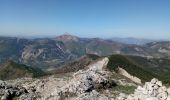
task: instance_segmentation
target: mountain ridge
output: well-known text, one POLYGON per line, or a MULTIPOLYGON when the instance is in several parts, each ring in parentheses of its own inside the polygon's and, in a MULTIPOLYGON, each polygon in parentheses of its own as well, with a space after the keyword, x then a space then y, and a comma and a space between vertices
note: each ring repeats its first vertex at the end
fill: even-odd
POLYGON ((93 54, 101 56, 105 56, 114 54, 133 55, 147 57, 165 57, 170 58, 169 51, 170 53, 170 42, 154 42, 148 43, 144 45, 129 44, 125 44, 117 42, 111 40, 107 40, 98 38, 81 38, 76 36, 68 35, 60 35, 62 36, 58 36, 58 38, 46 38, 28 39, 18 38, 4 37, 0 37, 0 61, 3 62, 7 60, 12 60, 28 65, 34 66, 38 66, 43 69, 45 70, 49 68, 53 68, 58 67, 66 63, 68 63, 77 59, 87 54, 93 54))

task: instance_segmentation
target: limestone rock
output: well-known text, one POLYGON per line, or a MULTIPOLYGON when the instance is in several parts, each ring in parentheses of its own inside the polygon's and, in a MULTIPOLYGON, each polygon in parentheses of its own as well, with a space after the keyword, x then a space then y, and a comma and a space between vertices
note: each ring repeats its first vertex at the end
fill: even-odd
POLYGON ((150 97, 145 100, 160 100, 158 98, 154 97, 150 97))
POLYGON ((0 95, 2 95, 1 100, 7 100, 11 99, 15 97, 18 97, 23 94, 27 93, 26 89, 21 86, 17 86, 15 85, 9 84, 3 81, 0 81, 0 95))
POLYGON ((24 94, 19 97, 19 100, 37 100, 35 95, 33 94, 32 94, 26 93, 28 94, 24 94))
POLYGON ((161 81, 158 81, 160 80, 154 78, 154 79, 151 80, 151 82, 146 82, 144 86, 143 87, 141 86, 137 86, 139 87, 135 90, 134 94, 132 94, 128 96, 122 96, 120 95, 117 100, 170 100, 169 88, 168 90, 167 87, 163 86, 161 81), (125 99, 120 99, 120 98, 124 98, 125 99))
POLYGON ((162 82, 161 81, 157 81, 156 84, 161 87, 162 86, 162 82))
POLYGON ((54 90, 51 94, 51 97, 56 97, 57 99, 58 95, 60 97, 65 96, 63 97, 68 97, 68 95, 72 94, 77 95, 81 95, 86 94, 87 96, 87 94, 91 95, 91 93, 96 95, 97 92, 93 91, 93 90, 101 88, 104 88, 111 87, 114 83, 108 80, 109 72, 104 70, 104 69, 108 62, 108 58, 103 58, 103 59, 91 65, 89 65, 87 70, 81 70, 77 72, 73 75, 73 77, 69 82, 68 84, 55 91, 54 90))

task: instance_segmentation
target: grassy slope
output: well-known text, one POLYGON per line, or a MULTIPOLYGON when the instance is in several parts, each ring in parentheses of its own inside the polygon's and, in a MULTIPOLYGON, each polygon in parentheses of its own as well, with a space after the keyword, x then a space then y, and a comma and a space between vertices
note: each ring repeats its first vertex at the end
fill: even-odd
POLYGON ((148 59, 143 57, 135 56, 128 56, 129 59, 135 62, 137 63, 135 64, 141 65, 141 67, 153 72, 154 73, 160 75, 160 74, 165 75, 169 74, 170 70, 170 65, 169 67, 170 63, 170 59, 162 58, 152 58, 148 59))
POLYGON ((139 66, 139 64, 142 68, 147 70, 157 75, 158 77, 159 75, 159 79, 163 81, 165 83, 170 83, 170 59, 164 58, 156 58, 148 59, 143 57, 135 56, 128 56, 129 59, 134 62, 139 66))
POLYGON ((158 77, 160 76, 155 75, 157 74, 152 73, 149 71, 145 69, 140 66, 137 65, 127 57, 120 55, 113 55, 109 57, 109 61, 108 65, 107 65, 110 70, 112 70, 116 71, 118 67, 120 67, 124 69, 132 75, 137 77, 141 79, 143 81, 149 81, 154 77, 160 78, 158 77))
POLYGON ((118 91, 122 93, 129 94, 135 93, 134 92, 136 88, 135 86, 130 86, 124 85, 126 86, 121 85, 117 85, 119 86, 116 86, 112 88, 114 92, 115 91, 118 91))
POLYGON ((170 81, 170 59, 162 58, 156 58, 148 59, 143 57, 135 56, 129 56, 117 55, 113 55, 109 57, 109 61, 110 60, 108 64, 108 68, 111 70, 115 70, 116 71, 118 67, 120 67, 124 69, 132 75, 136 76, 144 81, 150 81, 153 77, 157 78, 162 81, 166 84, 167 82, 169 85, 170 81))
POLYGON ((3 80, 13 79, 25 77, 38 77, 44 75, 44 72, 39 69, 37 69, 30 67, 27 66, 22 64, 18 64, 12 61, 10 61, 0 66, 0 79, 3 80))

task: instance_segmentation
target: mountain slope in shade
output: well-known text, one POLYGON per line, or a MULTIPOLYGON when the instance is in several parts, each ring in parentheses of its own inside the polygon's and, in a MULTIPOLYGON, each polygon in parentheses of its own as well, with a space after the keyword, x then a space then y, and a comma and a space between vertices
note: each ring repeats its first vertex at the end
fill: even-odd
POLYGON ((19 78, 30 77, 36 77, 41 76, 45 74, 44 72, 37 68, 33 68, 25 65, 23 64, 19 64, 15 62, 11 61, 9 61, 1 65, 0 66, 0 79, 2 80, 6 80, 19 78))

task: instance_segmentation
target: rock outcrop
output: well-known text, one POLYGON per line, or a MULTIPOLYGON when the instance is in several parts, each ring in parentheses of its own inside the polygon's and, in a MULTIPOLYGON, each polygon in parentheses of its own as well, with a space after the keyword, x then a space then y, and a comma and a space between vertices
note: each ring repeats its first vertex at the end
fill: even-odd
MULTIPOLYGON (((114 82, 108 80, 109 74, 109 72, 105 71, 104 68, 107 64, 108 62, 108 58, 104 58, 96 63, 88 66, 89 69, 82 71, 84 70, 81 70, 77 72, 73 75, 73 77, 69 82, 68 84, 60 88, 61 89, 56 88, 56 91, 53 91, 50 96, 45 99, 62 99, 73 96, 73 97, 77 96, 80 96, 87 93, 91 93, 92 91, 96 94, 98 93, 95 90, 102 88, 106 88, 110 87, 114 85, 114 82)), ((79 98, 81 97, 77 97, 79 98)))
POLYGON ((28 99, 33 100, 36 100, 34 99, 29 99, 33 97, 33 95, 28 97, 29 96, 24 96, 26 95, 30 95, 30 93, 28 93, 28 91, 23 87, 15 85, 9 84, 3 81, 0 81, 0 94, 1 100, 12 100, 13 98, 17 98, 22 97, 18 100, 30 100, 28 99), (27 99, 23 99, 23 98, 27 98, 27 99))
POLYGON ((49 97, 53 91, 55 91, 61 88, 66 85, 69 81, 69 79, 56 78, 51 76, 52 77, 50 77, 43 79, 38 79, 32 82, 28 82, 24 84, 21 85, 25 88, 26 88, 29 93, 35 94, 39 97, 36 99, 43 100, 45 99, 43 98, 49 97))
POLYGON ((109 79, 111 74, 109 71, 106 71, 106 66, 108 62, 108 58, 104 58, 86 67, 86 69, 82 70, 80 70, 77 72, 73 74, 69 75, 69 77, 65 76, 62 76, 62 78, 51 76, 47 78, 43 79, 37 79, 30 81, 22 83, 21 86, 26 89, 27 93, 25 93, 18 98, 21 100, 45 100, 63 100, 70 99, 68 100, 92 99, 97 100, 103 98, 110 98, 103 94, 98 92, 98 90, 104 90, 104 91, 111 87, 115 85, 115 82, 109 79))
POLYGON ((155 79, 155 78, 150 81, 152 82, 146 82, 144 86, 143 87, 139 86, 138 87, 135 91, 134 94, 128 95, 128 96, 124 94, 120 94, 119 98, 118 96, 117 99, 118 100, 170 100, 170 88, 168 88, 162 85, 162 82, 157 79, 155 79))
POLYGON ((61 78, 59 77, 52 76, 44 78, 36 79, 28 78, 16 80, 14 80, 18 82, 16 83, 11 80, 10 79, 8 82, 4 81, 0 81, 0 96, 1 100, 10 100, 14 98, 16 99, 14 100, 170 100, 170 88, 163 86, 162 82, 155 78, 150 81, 152 82, 146 82, 144 86, 138 86, 138 87, 133 94, 128 95, 116 90, 114 92, 112 88, 113 87, 117 85, 125 85, 129 84, 131 86, 130 82, 125 80, 121 79, 120 83, 119 80, 113 79, 113 73, 107 71, 106 67, 108 63, 109 59, 107 58, 102 58, 96 62, 86 67, 86 69, 80 70, 77 72, 73 74, 74 73, 65 73, 61 78), (9 81, 13 83, 14 84, 8 84, 8 83, 9 81))

